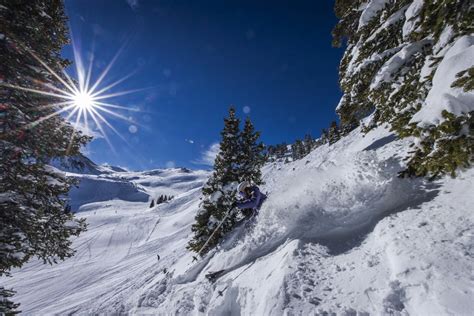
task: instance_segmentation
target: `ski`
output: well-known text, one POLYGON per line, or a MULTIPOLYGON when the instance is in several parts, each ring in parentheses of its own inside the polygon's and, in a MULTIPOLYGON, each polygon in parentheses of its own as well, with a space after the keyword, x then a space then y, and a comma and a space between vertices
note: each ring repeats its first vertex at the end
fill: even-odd
POLYGON ((205 277, 212 283, 214 283, 219 277, 223 276, 226 272, 226 270, 218 270, 220 271, 210 272, 205 275, 205 277))

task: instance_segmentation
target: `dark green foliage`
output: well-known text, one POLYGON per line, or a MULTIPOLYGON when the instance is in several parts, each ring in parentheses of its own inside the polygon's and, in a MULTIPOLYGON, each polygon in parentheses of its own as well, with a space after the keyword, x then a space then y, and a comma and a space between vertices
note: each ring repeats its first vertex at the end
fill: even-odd
POLYGON ((340 135, 339 128, 336 121, 333 121, 330 126, 328 134, 329 143, 332 144, 336 142, 340 139, 340 135))
POLYGON ((474 67, 465 70, 461 72, 456 75, 457 79, 457 80, 453 82, 452 87, 457 87, 462 88, 464 92, 466 92, 474 90, 474 67))
POLYGON ((469 113, 468 115, 457 117, 447 111, 443 111, 444 122, 439 125, 424 130, 423 132, 430 131, 423 138, 420 144, 408 160, 408 168, 400 173, 401 176, 429 176, 433 179, 440 175, 447 173, 454 177, 458 168, 465 168, 470 166, 474 160, 474 112, 469 113))
POLYGON ((276 159, 281 159, 285 157, 288 153, 288 146, 285 142, 280 144, 274 145, 270 145, 266 147, 266 154, 267 160, 272 161, 276 159))
POLYGON ((250 119, 245 120, 244 131, 240 132, 240 121, 235 115, 235 109, 231 106, 228 117, 224 119, 224 127, 221 133, 220 151, 215 160, 213 173, 202 190, 204 198, 196 217, 196 222, 192 227, 194 237, 189 242, 187 248, 193 251, 203 255, 216 246, 223 236, 231 230, 235 224, 237 212, 233 212, 236 193, 236 187, 239 182, 244 180, 251 181, 256 184, 262 184, 260 169, 265 160, 264 147, 258 140, 260 133, 255 131, 250 119), (223 224, 217 229, 219 222, 224 220, 223 224))
POLYGON ((414 40, 418 40, 427 36, 433 35, 435 39, 438 39, 446 25, 452 25, 455 33, 459 35, 470 34, 474 33, 474 10, 472 7, 472 2, 465 0, 425 0, 421 11, 419 15, 420 21, 420 31, 411 33, 411 38, 414 40))
MULTIPOLYGON (((466 34, 472 34, 474 30, 474 9, 471 1, 457 0, 424 0, 421 9, 409 22, 415 25, 410 29, 403 29, 406 22, 406 10, 413 0, 392 0, 372 16, 366 25, 359 26, 361 2, 367 1, 352 1, 336 0, 335 11, 340 20, 333 32, 334 44, 340 45, 345 37, 348 45, 340 65, 340 84, 344 94, 337 109, 344 134, 351 128, 358 125, 361 119, 371 115, 371 119, 361 129, 366 132, 379 125, 389 123, 392 129, 401 137, 415 136, 421 145, 407 157, 408 165, 402 176, 437 176, 446 173, 454 175, 456 168, 470 165, 470 150, 462 149, 472 144, 468 135, 461 132, 463 126, 469 126, 470 114, 465 114, 455 119, 447 113, 442 114, 447 120, 436 126, 419 127, 414 123, 410 123, 413 115, 421 109, 432 85, 433 76, 443 56, 438 54, 440 49, 466 34), (402 49, 408 49, 395 66, 384 68, 389 60, 402 49), (452 28, 451 37, 441 42, 441 34, 448 27, 452 28), (382 80, 374 85, 374 81, 382 72, 386 72, 382 80), (422 70, 430 69, 431 73, 421 77, 422 70)), ((473 71, 472 67, 459 73, 452 86, 462 88, 465 92, 474 90, 473 71)))
POLYGON ((329 142, 328 137, 328 133, 326 129, 322 129, 320 139, 322 144, 328 143, 329 142))
POLYGON ((13 303, 9 298, 10 298, 16 293, 12 290, 5 289, 5 288, 0 286, 0 315, 14 315, 19 313, 21 312, 16 309, 18 308, 20 304, 13 303))
POLYGON ((315 147, 315 142, 313 138, 310 134, 306 134, 304 140, 304 150, 306 154, 306 155, 310 153, 315 147))
POLYGON ((263 143, 259 142, 260 132, 256 131, 250 119, 248 118, 244 122, 244 127, 240 136, 240 156, 239 161, 241 177, 240 182, 245 180, 258 185, 262 183, 261 167, 265 164, 264 148, 265 150, 263 143))
POLYGON ((322 144, 313 139, 310 134, 306 134, 304 140, 297 139, 291 146, 291 150, 288 150, 288 144, 284 143, 274 146, 267 146, 267 152, 266 159, 269 161, 273 161, 276 159, 281 159, 285 158, 283 162, 288 163, 290 162, 290 155, 293 161, 301 159, 310 153, 314 149, 322 144))
POLYGON ((361 5, 363 1, 359 0, 336 0, 334 9, 336 16, 340 19, 339 22, 333 30, 332 32, 333 38, 333 46, 337 47, 341 46, 344 39, 348 40, 348 43, 352 43, 354 32, 357 28, 358 22, 360 15, 360 11, 354 9, 361 5))
POLYGON ((216 232, 203 250, 202 248, 210 237, 220 221, 232 210, 233 198, 235 194, 235 189, 228 189, 228 186, 239 181, 239 158, 240 154, 239 129, 240 120, 235 115, 235 110, 232 106, 229 110, 229 116, 224 119, 224 128, 221 133, 222 139, 220 143, 220 151, 215 160, 213 173, 203 188, 203 192, 204 198, 196 217, 196 223, 191 227, 195 237, 187 244, 189 249, 202 255, 206 253, 211 249, 215 247, 224 234, 231 230, 235 222, 235 216, 230 216, 217 232, 216 232))
POLYGON ((292 154, 293 161, 298 160, 302 158, 306 155, 305 147, 303 142, 301 140, 297 139, 291 146, 292 154))
MULTIPOLYGON (((69 42, 63 2, 58 0, 45 1, 35 0, 22 1, 13 0, 1 3, 0 12, 0 30, 4 36, 0 41, 0 73, 4 82, 0 86, 1 109, 5 117, 0 136, 0 191, 3 195, 0 205, 0 276, 8 275, 11 268, 20 267, 31 258, 36 256, 46 263, 55 263, 74 254, 69 237, 77 235, 86 228, 84 220, 78 220, 66 207, 65 197, 75 181, 57 172, 47 165, 51 159, 79 155, 80 147, 91 139, 77 131, 60 116, 54 116, 38 124, 33 123, 40 118, 51 114, 58 109, 47 105, 58 102, 56 98, 11 88, 12 85, 41 90, 45 89, 44 85, 61 86, 56 78, 45 71, 37 71, 43 67, 31 54, 32 52, 59 74, 70 63, 59 56, 63 46, 69 42)), ((1 299, 2 309, 14 306, 1 299)))
MULTIPOLYGON (((165 202, 167 202, 174 198, 173 196, 164 195, 160 195, 156 200, 156 205, 159 205, 165 202)), ((152 200, 152 204, 149 206, 152 207, 155 205, 153 199, 152 200)))

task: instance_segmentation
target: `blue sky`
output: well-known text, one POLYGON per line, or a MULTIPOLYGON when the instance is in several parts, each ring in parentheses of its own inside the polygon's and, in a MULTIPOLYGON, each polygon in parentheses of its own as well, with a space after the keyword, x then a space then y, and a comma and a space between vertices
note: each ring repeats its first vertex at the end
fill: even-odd
MULTIPOLYGON (((332 1, 184 1, 104 0, 92 1, 66 0, 66 8, 76 45, 85 61, 94 54, 93 75, 95 79, 122 47, 121 53, 103 83, 112 82, 134 71, 133 76, 112 89, 113 92, 141 88, 147 88, 142 91, 114 98, 113 103, 128 107, 134 111, 119 110, 120 114, 127 117, 128 121, 109 116, 105 116, 125 140, 116 135, 111 129, 105 128, 113 148, 101 137, 97 137, 86 149, 86 154, 96 162, 122 166, 135 170, 174 166, 202 168, 212 155, 209 149, 219 140, 224 118, 230 104, 234 104, 241 119, 249 115, 266 144, 294 141, 308 133, 319 136, 321 130, 336 118, 334 111, 341 95, 338 84, 338 66, 343 50, 331 47, 331 30, 337 21, 334 15, 332 1)), ((62 53, 72 60, 72 49, 68 45, 62 53)))

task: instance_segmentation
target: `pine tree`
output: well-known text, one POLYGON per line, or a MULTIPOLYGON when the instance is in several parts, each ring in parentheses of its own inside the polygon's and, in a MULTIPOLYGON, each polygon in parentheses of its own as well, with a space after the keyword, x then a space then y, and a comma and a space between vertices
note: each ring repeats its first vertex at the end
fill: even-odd
POLYGON ((326 144, 328 141, 328 133, 326 129, 322 129, 320 139, 321 144, 326 144))
POLYGON ((328 134, 329 143, 332 144, 336 142, 340 139, 340 135, 338 126, 336 121, 333 121, 330 126, 328 134))
MULTIPOLYGON (((447 112, 437 113, 438 117, 435 121, 418 124, 411 119, 426 105, 426 98, 433 85, 438 69, 449 49, 464 37, 473 33, 473 18, 472 1, 460 0, 441 1, 437 0, 416 1, 412 0, 390 0, 379 6, 375 1, 347 0, 336 0, 335 8, 336 14, 340 20, 333 31, 334 45, 339 46, 345 41, 348 45, 340 64, 340 83, 343 95, 337 109, 344 134, 359 124, 360 120, 370 114, 371 120, 365 124, 365 132, 377 126, 388 123, 400 138, 412 137, 414 149, 407 158, 407 169, 400 174, 404 176, 427 176, 434 177, 445 174, 455 175, 456 169, 471 165, 474 161, 474 132, 471 128, 474 112, 467 113, 458 105, 464 102, 455 100, 450 102, 453 113, 447 112)), ((474 90, 474 70, 467 68, 459 71, 450 86, 468 92, 474 90)))
POLYGON ((228 117, 224 119, 224 127, 221 133, 220 151, 217 156, 214 163, 214 171, 203 188, 203 201, 195 218, 196 222, 192 227, 194 237, 189 242, 187 248, 191 250, 203 255, 211 249, 215 247, 224 234, 230 231, 235 223, 235 214, 228 216, 225 220, 222 225, 211 238, 205 248, 201 249, 217 227, 219 222, 223 220, 226 216, 232 210, 236 192, 235 187, 240 179, 241 172, 239 168, 239 160, 241 147, 240 138, 240 131, 239 127, 240 121, 235 114, 235 109, 231 106, 228 117))
POLYGON ((304 139, 304 143, 305 149, 304 148, 305 156, 311 152, 314 147, 314 141, 313 137, 309 134, 306 134, 304 139))
POLYGON ((158 199, 157 200, 157 205, 161 204, 162 202, 163 204, 163 195, 160 195, 158 199))
POLYGON ((0 286, 0 315, 11 315, 19 313, 16 309, 21 305, 17 303, 13 303, 9 298, 14 296, 15 292, 15 291, 7 289, 3 288, 5 287, 0 286))
POLYGON ((295 161, 299 159, 299 153, 298 144, 299 140, 297 140, 292 144, 291 145, 291 152, 293 161, 295 161))
POLYGON ((152 208, 156 205, 155 204, 154 199, 152 199, 149 207, 152 208))
POLYGON ((287 147, 288 147, 286 143, 281 143, 283 144, 278 144, 276 147, 276 154, 277 158, 284 158, 288 151, 287 147))
POLYGON ((266 161, 270 161, 270 162, 274 161, 275 155, 275 146, 271 145, 267 145, 265 149, 266 149, 265 158, 266 156, 266 161))
POLYGON ((261 167, 264 165, 265 161, 264 151, 265 147, 262 142, 257 142, 260 136, 260 132, 256 131, 250 119, 246 118, 243 130, 240 136, 240 149, 239 166, 240 176, 239 181, 248 181, 254 184, 258 185, 262 184, 262 180, 261 167))
MULTIPOLYGON (((60 87, 58 80, 45 71, 39 71, 44 67, 33 57, 32 53, 53 69, 59 75, 70 62, 59 57, 63 46, 69 42, 63 2, 58 0, 5 1, 0 8, 0 28, 1 32, 0 45, 0 100, 2 112, 5 118, 0 139, 1 160, 0 165, 0 191, 2 195, 0 202, 0 276, 8 276, 11 268, 21 266, 32 257, 37 257, 49 263, 55 263, 74 254, 69 237, 81 233, 85 228, 85 222, 74 218, 73 214, 65 211, 65 197, 74 181, 47 165, 51 159, 78 155, 81 146, 91 140, 77 131, 58 114, 40 123, 33 123, 40 119, 53 113, 58 109, 47 105, 59 102, 55 98, 12 88, 10 86, 18 86, 41 90, 47 85, 60 87)), ((16 305, 9 301, 12 291, 0 287, 0 313, 10 314, 14 312, 16 305)))
POLYGON ((305 146, 302 140, 298 139, 291 145, 292 153, 292 155, 293 161, 298 160, 303 158, 306 154, 305 146))

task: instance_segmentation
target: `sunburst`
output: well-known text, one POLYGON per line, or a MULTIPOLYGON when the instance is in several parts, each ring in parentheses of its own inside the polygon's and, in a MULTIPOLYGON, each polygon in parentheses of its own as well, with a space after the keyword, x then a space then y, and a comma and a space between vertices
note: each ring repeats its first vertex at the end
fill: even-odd
POLYGON ((110 140, 105 131, 104 126, 106 126, 126 142, 128 142, 107 119, 106 116, 112 116, 123 120, 135 125, 138 123, 122 114, 118 110, 135 111, 139 110, 115 104, 109 102, 108 99, 144 90, 147 88, 122 91, 112 93, 109 91, 133 75, 135 71, 104 87, 100 87, 104 80, 107 76, 122 50, 121 48, 93 83, 91 81, 92 67, 94 63, 94 55, 91 56, 87 70, 85 67, 80 54, 73 40, 74 61, 76 68, 77 79, 73 80, 64 69, 61 76, 59 75, 33 52, 25 47, 25 48, 42 66, 50 75, 54 77, 61 83, 62 87, 53 86, 53 85, 40 82, 41 86, 45 89, 42 90, 19 86, 6 84, 8 87, 25 91, 57 98, 58 102, 42 106, 56 109, 55 111, 27 125, 27 129, 31 128, 57 115, 65 115, 65 118, 72 123, 76 130, 82 125, 89 131, 89 117, 93 120, 101 135, 115 152, 114 148, 110 140))

